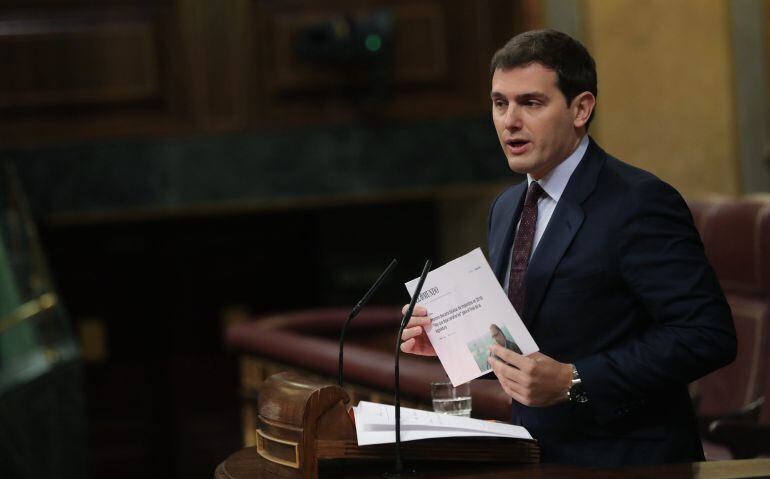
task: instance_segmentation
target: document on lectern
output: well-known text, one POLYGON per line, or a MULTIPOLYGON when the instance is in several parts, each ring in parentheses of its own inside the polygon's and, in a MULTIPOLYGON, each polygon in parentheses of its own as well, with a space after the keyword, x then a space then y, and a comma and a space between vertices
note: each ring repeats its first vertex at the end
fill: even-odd
MULTIPOLYGON (((499 283, 480 249, 476 249, 428 273, 417 303, 425 307, 433 323, 425 330, 450 380, 455 387, 485 374, 491 369, 488 362, 489 348, 494 342, 524 355, 539 351, 538 347, 499 283)), ((413 295, 419 279, 417 278, 405 284, 409 294, 413 295)))
MULTIPOLYGON (((533 440, 529 432, 523 427, 508 424, 455 416, 401 407, 401 440, 406 441, 435 438, 456 437, 500 437, 533 440)), ((353 408, 356 428, 358 445, 362 446, 376 444, 395 443, 395 410, 394 406, 361 401, 358 406, 353 408)))

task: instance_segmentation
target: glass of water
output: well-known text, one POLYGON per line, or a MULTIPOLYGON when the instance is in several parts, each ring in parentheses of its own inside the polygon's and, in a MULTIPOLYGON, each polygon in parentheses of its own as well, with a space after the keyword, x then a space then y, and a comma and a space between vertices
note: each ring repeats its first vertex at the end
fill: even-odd
POLYGON ((466 383, 456 387, 452 386, 453 383, 446 381, 440 382, 431 382, 431 393, 434 411, 438 413, 469 417, 471 413, 471 402, 470 383, 466 383))

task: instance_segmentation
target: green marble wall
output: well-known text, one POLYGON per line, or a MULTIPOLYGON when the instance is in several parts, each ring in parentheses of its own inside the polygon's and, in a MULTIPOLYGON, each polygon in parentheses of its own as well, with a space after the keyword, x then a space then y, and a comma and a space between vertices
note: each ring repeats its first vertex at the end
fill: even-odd
POLYGON ((170 138, 106 142, 71 146, 18 148, 2 151, 0 155, 14 162, 22 178, 36 216, 60 213, 107 212, 130 210, 148 210, 228 203, 237 204, 306 196, 357 195, 500 180, 511 176, 489 119, 426 122, 374 123, 299 128, 210 137, 170 138))

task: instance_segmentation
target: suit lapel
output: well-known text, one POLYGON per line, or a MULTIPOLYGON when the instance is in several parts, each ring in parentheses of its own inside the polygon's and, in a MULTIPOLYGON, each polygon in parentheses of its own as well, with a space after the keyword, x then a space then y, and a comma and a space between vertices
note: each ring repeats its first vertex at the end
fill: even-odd
POLYGON ((536 317, 544 296, 555 270, 584 221, 585 215, 582 204, 595 188, 599 172, 604 162, 604 152, 591 140, 586 154, 572 175, 558 203, 543 235, 528 266, 525 278, 526 285, 523 318, 527 325, 531 325, 536 317))
POLYGON ((493 224, 503 224, 507 225, 505 229, 499 229, 497 234, 490 242, 490 246, 495 248, 495 252, 490 252, 490 256, 493 263, 492 268, 501 285, 503 284, 507 273, 507 268, 509 264, 510 254, 514 236, 515 228, 522 211, 525 195, 527 188, 527 181, 513 187, 510 194, 501 196, 500 203, 495 212, 495 216, 492 220, 493 224))

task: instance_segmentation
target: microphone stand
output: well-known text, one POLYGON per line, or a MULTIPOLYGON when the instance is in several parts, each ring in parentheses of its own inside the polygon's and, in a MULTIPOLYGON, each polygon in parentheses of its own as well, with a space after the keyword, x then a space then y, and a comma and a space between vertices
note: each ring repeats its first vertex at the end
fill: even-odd
POLYGON ((340 336, 339 345, 338 376, 338 385, 343 388, 343 347, 347 328, 352 319, 356 317, 374 294, 381 286, 385 279, 392 271, 399 262, 394 258, 387 267, 380 275, 375 282, 357 304, 352 309, 342 327, 340 336))
POLYGON ((425 264, 419 280, 407 310, 402 318, 396 341, 395 362, 395 433, 396 437, 395 448, 395 475, 390 477, 399 477, 403 471, 403 462, 401 457, 400 414, 400 400, 399 365, 401 337, 408 322, 411 317, 418 298, 421 292, 423 285, 431 266, 431 261, 427 260, 425 264))

